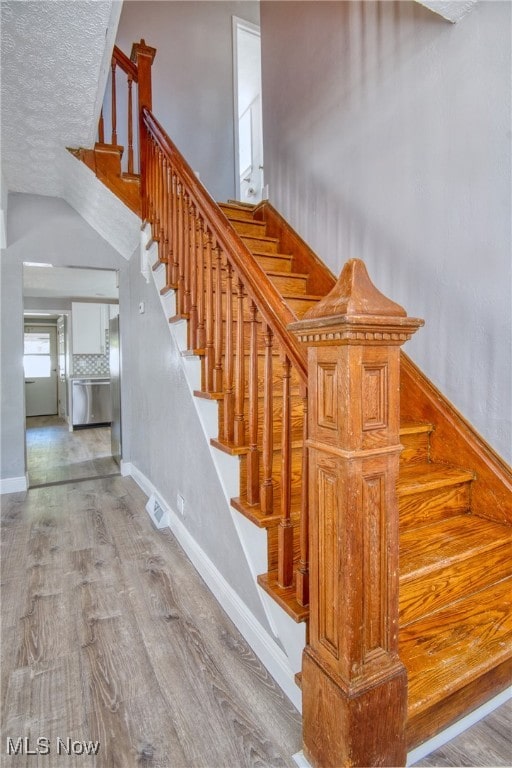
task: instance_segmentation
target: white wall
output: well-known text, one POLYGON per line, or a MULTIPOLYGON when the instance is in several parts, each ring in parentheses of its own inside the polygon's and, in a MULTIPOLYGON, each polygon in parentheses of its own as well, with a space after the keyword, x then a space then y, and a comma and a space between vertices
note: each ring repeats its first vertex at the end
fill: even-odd
POLYGON ((235 195, 232 19, 234 15, 255 23, 259 23, 259 3, 251 0, 207 2, 134 0, 123 4, 116 44, 129 56, 132 43, 144 38, 147 44, 158 49, 152 71, 154 114, 194 170, 200 173, 201 179, 214 199, 225 200, 235 195))
POLYGON ((121 339, 125 341, 123 355, 123 398, 129 387, 131 408, 123 424, 123 460, 128 461, 152 483, 169 506, 177 513, 177 494, 185 500, 183 524, 199 546, 261 623, 268 628, 255 582, 250 573, 196 410, 183 372, 181 354, 172 339, 155 286, 140 274, 140 259, 136 253, 130 263, 131 303, 120 319, 121 339), (142 301, 145 312, 141 314, 138 307, 142 301), (130 447, 129 452, 125 448, 126 436, 130 447))
POLYGON ((129 288, 127 276, 129 263, 104 240, 62 199, 33 195, 9 194, 7 248, 2 250, 0 262, 1 288, 1 356, 0 361, 1 383, 1 432, 0 479, 19 478, 25 476, 25 441, 23 350, 23 261, 44 262, 60 266, 86 266, 120 269, 120 302, 128 303, 129 288))
POLYGON ((410 315, 425 318, 426 324, 405 349, 498 453, 511 460, 511 206, 511 61, 511 3, 485 0, 457 24, 450 24, 415 2, 261 2, 265 175, 272 201, 336 274, 349 257, 363 258, 377 287, 404 306, 410 315))

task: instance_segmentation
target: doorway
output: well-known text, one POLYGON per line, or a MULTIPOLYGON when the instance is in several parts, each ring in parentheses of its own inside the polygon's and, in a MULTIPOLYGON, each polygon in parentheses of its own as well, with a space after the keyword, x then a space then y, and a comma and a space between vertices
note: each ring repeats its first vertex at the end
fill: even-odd
MULTIPOLYGON (((119 313, 118 275, 115 270, 63 267, 53 267, 49 264, 32 264, 24 263, 23 276, 24 311, 25 423, 26 462, 29 488, 109 476, 119 474, 120 469, 112 456, 110 415, 105 412, 105 419, 93 419, 97 414, 93 407, 90 420, 79 420, 73 410, 73 392, 75 382, 109 385, 109 316, 119 313), (92 333, 92 322, 81 324, 83 307, 90 310, 89 314, 98 320, 92 333)), ((119 387, 119 374, 116 380, 119 387)))
POLYGON ((57 346, 57 325, 40 325, 24 324, 24 353, 25 395, 26 413, 27 417, 56 415, 58 411, 58 386, 57 367, 58 363, 57 346))
POLYGON ((235 178, 237 199, 254 204, 261 201, 264 187, 263 166, 262 104, 261 95, 261 49, 260 28, 256 25, 233 16, 233 53, 235 124, 235 178))

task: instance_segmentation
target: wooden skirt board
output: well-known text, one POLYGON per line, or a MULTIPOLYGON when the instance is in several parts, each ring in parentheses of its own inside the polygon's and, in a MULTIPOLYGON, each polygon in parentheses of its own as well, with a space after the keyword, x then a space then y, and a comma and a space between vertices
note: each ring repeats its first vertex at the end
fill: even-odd
POLYGON ((301 748, 301 718, 269 675, 212 596, 169 531, 156 532, 144 509, 146 498, 131 479, 118 477, 47 487, 5 496, 2 501, 2 668, 2 766, 83 766, 101 768, 204 766, 294 766, 291 756, 301 748), (96 755, 85 753, 88 743, 100 742, 96 755), (26 754, 39 748, 49 747, 50 755, 26 754))

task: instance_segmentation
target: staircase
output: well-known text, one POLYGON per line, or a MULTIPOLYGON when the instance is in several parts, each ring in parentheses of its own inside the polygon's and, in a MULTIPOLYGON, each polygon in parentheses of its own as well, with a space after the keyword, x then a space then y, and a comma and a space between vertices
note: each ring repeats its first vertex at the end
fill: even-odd
MULTIPOLYGON (((232 201, 216 205, 148 109, 150 84, 142 84, 138 68, 143 220, 151 225, 152 241, 158 243, 158 266, 165 264, 166 285, 161 292, 176 292, 176 313, 169 321, 187 320, 188 354, 201 358, 201 385, 194 395, 218 402, 218 436, 211 442, 215 448, 239 459, 239 490, 231 506, 267 534, 267 570, 258 577, 258 584, 297 622, 316 622, 309 668, 317 664, 334 682, 335 693, 321 682, 310 706, 304 703, 305 751, 308 740, 308 719, 327 722, 341 695, 340 714, 331 716, 343 743, 357 742, 356 757, 333 758, 308 748, 307 753, 314 764, 401 764, 405 751, 386 752, 379 742, 403 743, 409 750, 506 688, 512 676, 511 552, 512 536, 512 474, 504 464, 403 353, 396 359, 400 372, 400 403, 379 362, 371 364, 362 397, 332 387, 334 365, 321 363, 317 377, 305 347, 291 331, 321 314, 327 300, 351 321, 364 326, 366 304, 374 306, 371 317, 377 352, 394 343, 395 352, 408 335, 394 332, 408 321, 403 310, 381 295, 367 280, 352 280, 349 298, 339 292, 365 267, 350 261, 338 281, 268 202, 253 206, 232 201), (384 477, 394 480, 381 510, 370 498, 364 536, 378 545, 356 553, 362 564, 347 592, 339 591, 339 549, 344 553, 341 570, 352 557, 349 537, 326 516, 320 553, 311 549, 319 542, 316 530, 317 479, 309 464, 315 448, 311 427, 321 422, 329 431, 343 396, 356 415, 365 408, 373 425, 358 456, 390 457, 384 477), (309 598, 314 579, 309 556, 321 570, 325 637, 316 642, 318 583, 309 598), (343 654, 349 659, 362 632, 367 657, 339 672, 343 654), (383 443, 379 421, 392 423, 395 404, 400 423, 394 438, 392 424, 383 443), (349 622, 358 600, 368 621, 349 622), (384 723, 377 738, 374 724, 370 711, 384 723), (321 391, 323 414, 318 413, 317 389, 321 391), (367 577, 376 595, 362 582, 367 577)), ((346 479, 356 472, 358 457, 333 442, 331 453, 345 463, 346 479)), ((333 357, 340 335, 327 330, 323 335, 333 357)), ((369 335, 363 329, 348 343, 355 360, 358 341, 369 335)), ((151 60, 155 52, 141 43, 139 62, 151 60)), ((317 740, 320 745, 331 740, 324 727, 317 740)), ((409 322, 412 333, 421 321, 409 322)), ((336 490, 329 503, 337 505, 336 490)), ((312 696, 309 682, 304 697, 312 696)))
MULTIPOLYGON (((400 516, 400 621, 399 640, 400 656, 408 672, 409 681, 407 741, 409 750, 436 733, 464 712, 485 700, 496 684, 506 685, 511 676, 512 618, 509 599, 512 594, 512 527, 471 513, 472 484, 478 480, 472 470, 430 460, 430 440, 436 425, 408 420, 404 415, 400 430, 400 439, 403 446, 397 490, 400 516)), ((293 254, 284 253, 279 238, 268 236, 265 223, 256 219, 259 210, 244 204, 230 203, 219 206, 295 315, 300 318, 320 297, 309 293, 308 274, 295 272, 293 254)), ((234 507, 260 527, 266 528, 268 536, 268 570, 257 581, 296 621, 307 620, 308 610, 297 601, 293 587, 283 588, 279 580, 276 541, 281 497, 280 474, 282 451, 279 445, 273 449, 273 471, 274 505, 269 514, 248 500, 245 448, 233 449, 222 437, 222 409, 219 409, 219 439, 214 443, 219 449, 240 454, 240 495, 231 501, 234 507)), ((291 406, 293 427, 291 484, 294 570, 299 570, 300 478, 303 459, 303 408, 298 380, 292 383, 291 406)), ((274 407, 274 431, 277 438, 281 430, 279 409, 274 407)), ((258 348, 260 360, 264 355, 264 340, 260 338, 258 348)), ((407 414, 407 403, 402 403, 402 410, 407 414)))

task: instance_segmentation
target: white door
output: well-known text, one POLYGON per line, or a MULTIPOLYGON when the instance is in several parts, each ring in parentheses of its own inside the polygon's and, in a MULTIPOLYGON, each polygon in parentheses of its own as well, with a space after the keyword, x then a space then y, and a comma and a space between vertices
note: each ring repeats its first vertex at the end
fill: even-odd
POLYGON ((234 87, 236 152, 235 157, 237 198, 243 202, 256 203, 261 201, 263 193, 263 146, 262 123, 261 82, 261 49, 260 30, 258 26, 234 17, 233 22, 234 50, 234 87))
POLYGON ((26 416, 52 415, 57 414, 57 337, 56 326, 44 326, 26 325, 24 331, 24 355, 26 416))

